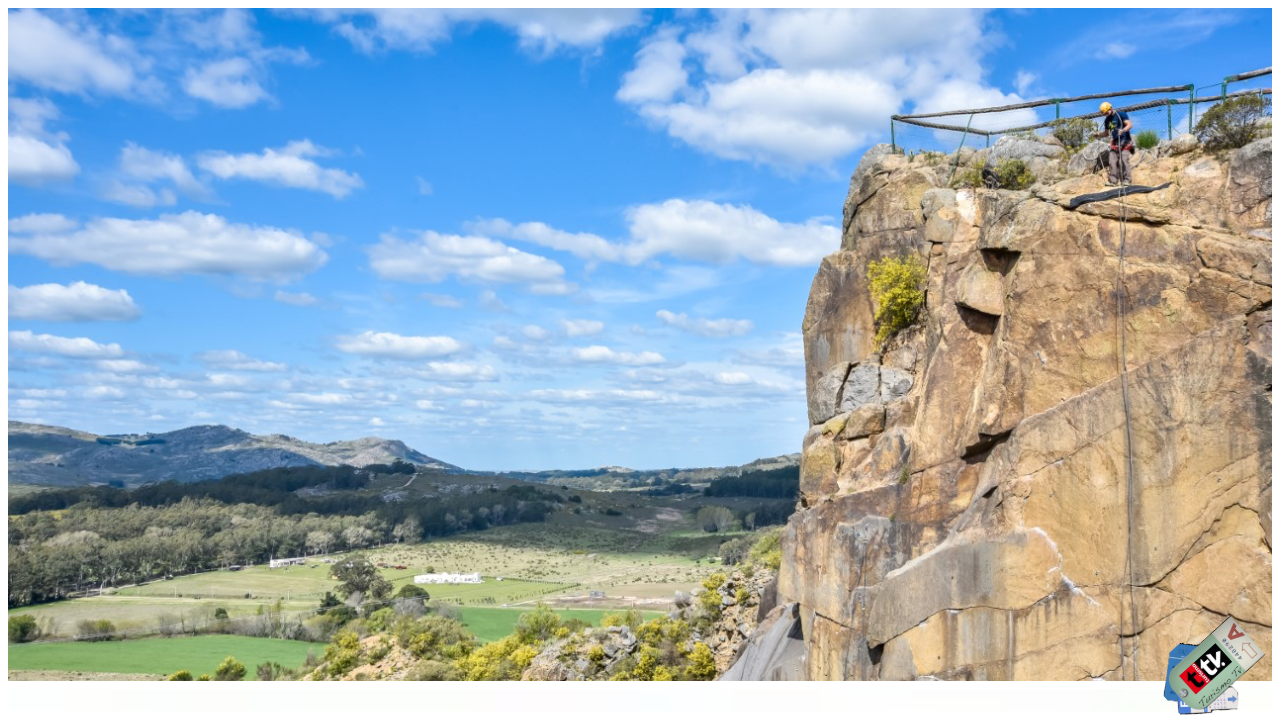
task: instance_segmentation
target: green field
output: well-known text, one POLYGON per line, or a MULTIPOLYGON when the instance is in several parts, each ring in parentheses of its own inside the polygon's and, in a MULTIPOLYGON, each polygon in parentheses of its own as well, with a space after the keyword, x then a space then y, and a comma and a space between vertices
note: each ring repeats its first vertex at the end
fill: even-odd
MULTIPOLYGON (((461 621, 481 642, 492 642, 511 634, 520 615, 534 608, 466 608, 460 610, 461 621)), ((579 619, 599 628, 601 619, 607 614, 619 611, 579 609, 556 609, 557 614, 566 619, 579 619)), ((661 617, 664 613, 652 612, 643 612, 645 619, 661 617)))
MULTIPOLYGON (((703 561, 729 535, 711 535, 693 530, 678 510, 661 506, 652 514, 661 531, 656 533, 599 525, 548 523, 509 526, 411 545, 390 545, 365 551, 372 561, 405 566, 406 570, 382 569, 382 574, 398 588, 428 570, 482 573, 483 583, 427 586, 432 599, 454 605, 465 613, 474 608, 497 611, 518 605, 526 610, 539 601, 589 612, 647 604, 654 610, 667 610, 664 602, 678 590, 688 591, 719 567, 703 561), (587 601, 588 590, 606 591, 606 600, 587 601)), ((323 593, 333 590, 336 582, 329 577, 331 566, 318 558, 306 565, 275 569, 260 565, 237 571, 208 572, 111 590, 102 595, 11 609, 10 614, 31 614, 41 621, 53 637, 74 636, 79 620, 111 619, 122 632, 146 633, 162 624, 186 627, 208 623, 217 608, 225 609, 231 619, 256 615, 261 607, 279 604, 286 613, 307 613, 316 608, 323 593)), ((483 638, 493 637, 495 627, 510 629, 521 610, 513 608, 492 617, 511 617, 498 625, 480 624, 476 633, 483 638)))
POLYGON ((187 669, 194 675, 213 672, 227 656, 233 656, 247 667, 246 680, 256 680, 255 669, 258 664, 270 661, 292 668, 300 667, 309 653, 322 654, 324 645, 294 641, 222 635, 206 635, 193 637, 159 638, 103 642, 72 642, 13 644, 8 645, 8 667, 12 670, 69 670, 76 671, 168 675, 180 669, 187 669))

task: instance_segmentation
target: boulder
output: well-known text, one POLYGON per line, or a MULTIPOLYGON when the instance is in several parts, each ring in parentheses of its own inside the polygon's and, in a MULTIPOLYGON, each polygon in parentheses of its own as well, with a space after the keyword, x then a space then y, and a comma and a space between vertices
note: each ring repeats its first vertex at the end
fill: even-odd
POLYGON ((1109 152, 1109 143, 1102 141, 1092 141, 1069 157, 1067 164, 1067 172, 1071 175, 1083 175, 1092 173, 1107 167, 1106 153, 1109 152))

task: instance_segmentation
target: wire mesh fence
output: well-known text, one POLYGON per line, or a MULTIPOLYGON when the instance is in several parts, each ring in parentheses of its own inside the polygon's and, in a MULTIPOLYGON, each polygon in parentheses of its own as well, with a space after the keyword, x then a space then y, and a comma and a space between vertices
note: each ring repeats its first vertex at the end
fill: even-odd
POLYGON ((962 147, 975 148, 989 147, 1002 136, 1024 133, 1047 134, 1064 125, 1074 126, 1078 131, 1097 132, 1101 130, 1100 103, 1105 100, 1127 114, 1133 125, 1132 134, 1135 139, 1145 131, 1153 131, 1161 141, 1194 130, 1197 121, 1209 108, 1227 98, 1255 94, 1270 96, 1271 67, 1231 76, 1215 82, 1097 93, 1069 98, 1052 98, 998 107, 965 109, 891 116, 890 141, 896 150, 909 153, 933 152, 952 153, 962 147))

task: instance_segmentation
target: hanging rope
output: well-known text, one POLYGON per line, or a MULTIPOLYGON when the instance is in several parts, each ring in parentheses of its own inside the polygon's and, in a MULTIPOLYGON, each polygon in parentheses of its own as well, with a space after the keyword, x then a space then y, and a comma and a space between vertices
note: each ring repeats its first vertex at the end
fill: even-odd
MULTIPOLYGON (((1129 624, 1132 651, 1133 679, 1138 680, 1137 620, 1133 560, 1134 492, 1135 478, 1132 417, 1128 378, 1127 353, 1127 306, 1128 302, 1126 276, 1127 207, 1125 200, 1128 186, 1122 184, 1119 196, 1121 206, 1117 302, 1120 337, 1119 365, 1125 423, 1126 449, 1126 546, 1125 566, 1128 586, 1129 624)), ((1121 665, 1122 679, 1128 679, 1125 669, 1124 648, 1124 620, 1122 607, 1121 628, 1121 665)))

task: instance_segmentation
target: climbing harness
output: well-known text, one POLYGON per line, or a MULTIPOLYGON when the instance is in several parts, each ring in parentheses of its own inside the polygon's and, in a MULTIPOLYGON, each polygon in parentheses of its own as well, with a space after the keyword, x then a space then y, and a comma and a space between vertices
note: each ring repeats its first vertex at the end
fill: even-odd
MULTIPOLYGON (((1126 546, 1125 567, 1128 585, 1129 623, 1134 681, 1138 679, 1138 655, 1137 610, 1134 591, 1133 544, 1135 474, 1131 408, 1128 377, 1127 352, 1127 314, 1128 294, 1126 280, 1127 207, 1125 200, 1129 186, 1122 186, 1118 195, 1121 207, 1118 264, 1117 308, 1120 336, 1119 368, 1125 421, 1126 453, 1126 546)), ((1124 621, 1122 608, 1120 644, 1122 680, 1129 679, 1125 670, 1124 645, 1124 621)))

